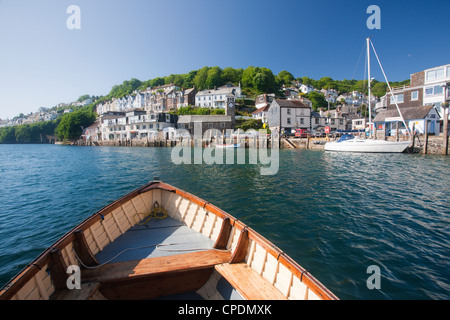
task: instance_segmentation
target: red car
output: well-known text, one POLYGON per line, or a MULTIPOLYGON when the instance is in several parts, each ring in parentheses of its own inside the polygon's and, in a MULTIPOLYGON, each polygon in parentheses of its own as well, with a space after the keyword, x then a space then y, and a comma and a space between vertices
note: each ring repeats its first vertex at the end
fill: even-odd
POLYGON ((306 138, 308 135, 308 130, 306 129, 296 129, 295 132, 295 137, 297 137, 306 138))

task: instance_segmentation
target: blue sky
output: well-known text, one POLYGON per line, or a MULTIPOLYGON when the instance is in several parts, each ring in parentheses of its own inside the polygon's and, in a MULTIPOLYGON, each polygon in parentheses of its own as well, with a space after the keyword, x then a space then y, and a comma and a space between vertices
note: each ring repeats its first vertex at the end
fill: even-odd
MULTIPOLYGON (((316 79, 327 76, 338 80, 364 77, 364 56, 358 61, 367 36, 371 36, 389 80, 396 81, 408 79, 410 74, 450 62, 450 40, 448 28, 450 0, 413 1, 397 0, 390 1, 362 0, 347 1, 329 0, 225 0, 130 0, 126 1, 98 0, 0 0, 0 118, 11 118, 19 114, 37 111, 39 107, 51 107, 61 102, 72 102, 83 94, 106 95, 114 85, 133 78, 145 80, 177 73, 185 73, 206 66, 245 68, 250 65, 270 68, 275 74, 284 69, 290 71, 295 77, 306 76, 316 79), (77 4, 81 10, 81 30, 69 30, 66 25, 68 5, 77 4), (369 16, 366 12, 368 5, 378 5, 381 10, 381 30, 369 30, 365 24, 369 16)), ((373 65, 373 77, 383 80, 378 67, 373 65)))

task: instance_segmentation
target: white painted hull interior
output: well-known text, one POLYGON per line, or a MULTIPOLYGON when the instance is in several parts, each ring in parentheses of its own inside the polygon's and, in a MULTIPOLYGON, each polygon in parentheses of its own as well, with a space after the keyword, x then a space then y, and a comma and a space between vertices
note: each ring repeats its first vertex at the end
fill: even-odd
POLYGON ((159 181, 152 181, 109 205, 96 213, 69 232, 39 256, 5 286, 0 292, 0 300, 46 300, 50 299, 81 300, 110 299, 114 300, 131 299, 135 300, 148 299, 218 300, 225 299, 264 300, 292 299, 309 300, 336 299, 338 298, 308 272, 273 244, 240 221, 213 205, 191 194, 159 181), (67 266, 79 266, 81 275, 81 289, 67 289, 67 266), (157 213, 156 217, 149 219, 149 212, 157 213))

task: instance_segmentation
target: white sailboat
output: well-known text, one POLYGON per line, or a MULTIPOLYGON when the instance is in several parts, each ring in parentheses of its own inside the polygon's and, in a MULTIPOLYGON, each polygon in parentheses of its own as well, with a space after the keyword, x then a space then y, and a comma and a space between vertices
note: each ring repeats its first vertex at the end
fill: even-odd
MULTIPOLYGON (((379 59, 374 47, 369 38, 367 38, 367 53, 368 75, 368 94, 369 124, 369 138, 367 139, 356 138, 351 135, 344 135, 339 140, 331 142, 327 142, 324 147, 325 151, 357 152, 371 153, 402 153, 411 143, 411 141, 396 141, 376 140, 372 135, 371 101, 371 86, 370 63, 370 46, 372 46, 374 52, 384 76, 392 97, 394 96, 379 59)), ((408 126, 407 126, 399 108, 395 98, 394 97, 395 104, 409 136, 411 136, 408 126)))

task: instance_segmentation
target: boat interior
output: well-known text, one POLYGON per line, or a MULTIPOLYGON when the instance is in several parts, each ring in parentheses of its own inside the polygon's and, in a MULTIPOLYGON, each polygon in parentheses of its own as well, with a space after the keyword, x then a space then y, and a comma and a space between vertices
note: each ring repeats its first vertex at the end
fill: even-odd
POLYGON ((338 299, 308 272, 277 247, 240 221, 213 205, 191 194, 159 181, 153 181, 121 198, 93 215, 69 232, 37 258, 0 291, 0 299, 34 299, 81 300, 110 299, 115 300, 160 300, 164 299, 203 300, 237 300, 338 299), (78 266, 80 276, 78 288, 69 288, 68 282, 73 280, 75 284, 77 279, 69 277, 68 266, 78 266))

